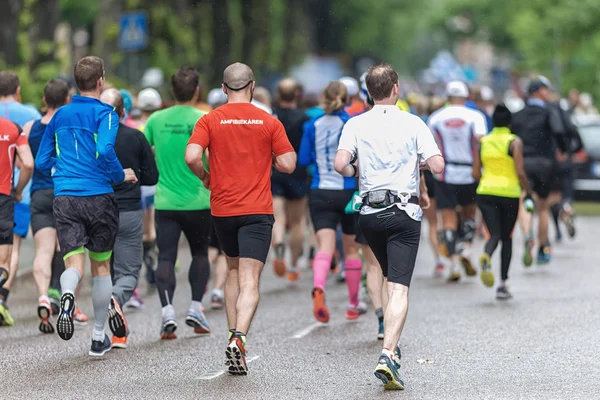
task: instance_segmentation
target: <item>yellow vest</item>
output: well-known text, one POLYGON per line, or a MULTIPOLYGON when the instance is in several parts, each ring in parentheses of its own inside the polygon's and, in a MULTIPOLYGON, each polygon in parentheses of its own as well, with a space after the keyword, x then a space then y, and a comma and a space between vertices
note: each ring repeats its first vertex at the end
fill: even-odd
POLYGON ((410 107, 408 103, 404 100, 399 98, 396 104, 396 105, 401 111, 410 112, 410 107))
POLYGON ((521 188, 518 176, 516 170, 514 160, 509 154, 510 143, 518 137, 507 128, 495 128, 490 134, 481 138, 481 142, 480 154, 483 172, 476 194, 512 198, 519 198, 521 194, 521 188))

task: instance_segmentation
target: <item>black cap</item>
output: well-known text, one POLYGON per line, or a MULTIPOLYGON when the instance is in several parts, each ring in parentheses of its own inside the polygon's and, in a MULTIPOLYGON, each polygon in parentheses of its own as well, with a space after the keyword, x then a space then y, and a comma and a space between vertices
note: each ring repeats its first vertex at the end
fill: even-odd
POLYGON ((492 118, 493 123, 494 127, 507 127, 511 125, 512 119, 512 115, 509 109, 503 104, 498 104, 495 109, 492 118))
POLYGON ((552 84, 551 83, 547 78, 543 76, 539 76, 531 81, 528 88, 528 94, 531 95, 539 91, 540 89, 545 88, 552 90, 553 90, 552 84))

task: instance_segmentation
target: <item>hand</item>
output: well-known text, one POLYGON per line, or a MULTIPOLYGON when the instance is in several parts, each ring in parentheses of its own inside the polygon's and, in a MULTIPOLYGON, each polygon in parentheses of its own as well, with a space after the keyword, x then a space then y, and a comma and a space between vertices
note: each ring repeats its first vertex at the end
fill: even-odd
POLYGON ((535 207, 535 203, 531 195, 532 194, 527 194, 524 200, 524 207, 527 212, 532 213, 534 212, 535 207))
POLYGON ((124 170, 125 176, 123 182, 134 183, 138 182, 138 180, 134 171, 130 168, 124 170))
POLYGON ((14 194, 14 198, 16 202, 21 202, 23 198, 23 193, 21 192, 15 191, 14 194))
POLYGON ((430 199, 428 193, 422 193, 419 198, 419 204, 421 207, 421 209, 425 210, 429 208, 430 206, 430 199))
POLYGON ((210 173, 206 171, 205 172, 204 176, 201 180, 204 186, 207 190, 210 190, 210 173))
POLYGON ((420 170, 424 170, 429 171, 430 169, 428 164, 426 163, 422 163, 424 164, 419 164, 419 168, 420 170))

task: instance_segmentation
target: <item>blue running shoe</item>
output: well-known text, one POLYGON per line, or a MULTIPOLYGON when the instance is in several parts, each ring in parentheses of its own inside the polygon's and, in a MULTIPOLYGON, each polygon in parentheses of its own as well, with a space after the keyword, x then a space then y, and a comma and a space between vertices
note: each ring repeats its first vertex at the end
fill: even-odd
POLYGON ((384 338, 384 323, 382 320, 380 323, 379 321, 379 326, 377 338, 379 340, 383 340, 384 338))
POLYGON ((57 320, 56 326, 58 334, 63 340, 70 340, 74 333, 74 328, 73 315, 75 308, 75 299, 73 293, 64 293, 61 298, 61 307, 58 319, 57 320))
POLYGON ((211 332, 206 318, 203 312, 190 309, 187 314, 185 322, 189 326, 193 328, 196 334, 210 334, 211 332))
POLYGON ((537 260, 537 264, 540 265, 545 265, 550 263, 551 259, 551 249, 550 245, 544 245, 540 250, 538 254, 537 260))
POLYGON ((104 340, 100 341, 92 340, 92 344, 89 353, 90 356, 95 357, 100 357, 104 356, 106 352, 110 351, 112 347, 111 342, 108 336, 108 335, 105 334, 104 340))
POLYGON ((382 354, 379 359, 379 361, 375 372, 375 376, 382 381, 386 390, 404 390, 404 382, 401 380, 399 372, 399 364, 398 364, 388 356, 384 354, 382 354))

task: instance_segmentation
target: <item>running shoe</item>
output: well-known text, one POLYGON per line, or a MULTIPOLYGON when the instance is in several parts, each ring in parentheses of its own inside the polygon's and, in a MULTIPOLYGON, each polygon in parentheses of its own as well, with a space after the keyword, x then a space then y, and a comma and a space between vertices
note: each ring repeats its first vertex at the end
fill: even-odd
POLYGON ((276 259, 274 261, 273 265, 275 274, 279 277, 285 276, 287 268, 284 258, 285 254, 285 246, 282 242, 274 246, 274 250, 276 259))
POLYGON ((561 212, 561 219, 565 225, 567 229, 570 238, 575 237, 576 233, 575 220, 573 211, 571 207, 568 203, 565 203, 561 212))
POLYGON ((76 324, 83 326, 87 325, 88 318, 82 311, 79 307, 76 307, 76 308, 73 315, 73 319, 76 324))
POLYGON ((110 329, 114 336, 121 338, 127 336, 128 330, 127 323, 123 312, 117 299, 112 295, 108 310, 108 324, 110 329))
POLYGON ((89 353, 90 356, 95 357, 100 357, 104 356, 107 352, 111 350, 111 342, 108 336, 108 335, 105 334, 104 339, 103 341, 98 341, 92 340, 92 344, 89 353))
POLYGON ((289 282, 294 282, 298 280, 300 275, 297 269, 290 269, 287 274, 287 278, 289 282))
POLYGON ((246 360, 246 352, 244 344, 242 339, 240 335, 236 333, 231 338, 229 344, 226 349, 226 356, 227 360, 226 364, 228 367, 228 372, 232 375, 247 375, 248 370, 246 360))
POLYGON ((454 268, 453 272, 452 270, 448 279, 448 282, 456 283, 460 281, 461 277, 461 275, 460 271, 456 268, 454 268))
POLYGON ((507 300, 512 299, 512 295, 509 290, 507 286, 503 284, 497 288, 496 295, 496 299, 499 300, 507 300))
POLYGON ((0 289, 8 279, 9 275, 9 271, 8 270, 4 268, 0 268, 0 289))
POLYGON ((538 254, 537 261, 537 265, 546 265, 550 263, 551 259, 551 247, 549 244, 545 244, 540 250, 538 254))
POLYGON ((355 307, 350 305, 347 308, 346 315, 346 319, 349 320, 355 320, 366 313, 366 307, 362 308, 359 306, 355 307))
POLYGON ((384 338, 384 322, 382 321, 383 322, 379 322, 378 332, 377 337, 378 340, 383 340, 384 338))
POLYGON ((524 245, 525 247, 523 259, 523 263, 525 267, 530 267, 533 263, 533 257, 532 253, 535 245, 535 240, 532 238, 534 237, 530 237, 525 239, 524 245))
POLYGON ((439 278, 443 277, 445 268, 444 264, 442 262, 438 262, 435 268, 434 273, 434 277, 439 278))
POLYGON ((144 305, 144 303, 142 299, 139 295, 138 289, 136 288, 133 293, 129 300, 125 303, 125 307, 129 309, 143 309, 144 305))
POLYGON ((394 351, 394 360, 393 360, 398 367, 399 368, 400 368, 401 354, 401 350, 399 344, 399 343, 395 346, 394 351))
POLYGON ((336 272, 336 276, 335 278, 337 283, 344 283, 345 281, 345 271, 342 266, 338 267, 335 267, 340 270, 336 272))
POLYGON ((126 349, 127 348, 127 344, 128 336, 121 337, 113 336, 111 340, 111 344, 112 348, 126 349))
POLYGON ((57 327, 57 331, 60 338, 64 340, 70 340, 74 333, 74 319, 73 317, 75 309, 75 299, 73 293, 64 293, 61 298, 61 309, 56 323, 57 327))
POLYGON ((400 377, 398 364, 391 358, 385 354, 381 354, 377 367, 375 371, 375 376, 382 381, 386 390, 404 390, 404 383, 400 377))
POLYGON ((325 295, 323 290, 319 288, 315 288, 312 293, 313 301, 313 313, 317 321, 324 323, 328 322, 330 317, 328 309, 325 302, 325 295))
POLYGON ((217 310, 223 309, 225 304, 224 301, 224 296, 220 295, 219 293, 213 292, 211 296, 211 308, 217 310))
POLYGON ((3 326, 10 327, 14 326, 14 321, 12 317, 9 312, 8 307, 4 304, 0 304, 0 326, 3 326))
POLYGON ((480 275, 482 283, 487 287, 493 287, 494 283, 494 277, 493 273, 491 269, 491 260, 488 254, 484 253, 480 258, 480 263, 481 273, 480 275))
POLYGON ((46 300, 40 301, 37 309, 40 320, 39 330, 45 334, 50 334, 54 333, 54 328, 51 321, 52 313, 50 302, 46 300))
POLYGON ((193 309, 189 309, 185 321, 187 325, 193 328, 196 334, 209 334, 211 333, 206 317, 202 311, 199 312, 193 309))
POLYGON ((161 340, 172 340, 177 338, 175 332, 177 328, 177 324, 174 314, 173 317, 169 316, 163 317, 162 321, 161 332, 161 340))
POLYGON ((60 290, 53 288, 49 288, 48 293, 48 297, 50 298, 50 302, 52 311, 52 315, 58 315, 60 311, 60 303, 61 295, 60 290))
POLYGON ((450 256, 447 248, 443 231, 439 231, 437 232, 438 236, 439 250, 441 255, 446 258, 449 258, 450 256))
POLYGON ((470 248, 464 248, 461 253, 461 254, 459 258, 460 262, 464 269, 467 276, 476 276, 477 272, 472 263, 470 259, 470 248))

